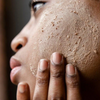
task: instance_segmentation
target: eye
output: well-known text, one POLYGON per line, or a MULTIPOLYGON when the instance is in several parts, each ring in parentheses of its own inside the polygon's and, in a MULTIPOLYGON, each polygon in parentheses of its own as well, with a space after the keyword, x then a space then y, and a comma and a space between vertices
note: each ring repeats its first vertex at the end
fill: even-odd
POLYGON ((34 11, 35 12, 39 10, 41 8, 47 3, 42 1, 41 1, 37 1, 32 3, 32 8, 34 11))

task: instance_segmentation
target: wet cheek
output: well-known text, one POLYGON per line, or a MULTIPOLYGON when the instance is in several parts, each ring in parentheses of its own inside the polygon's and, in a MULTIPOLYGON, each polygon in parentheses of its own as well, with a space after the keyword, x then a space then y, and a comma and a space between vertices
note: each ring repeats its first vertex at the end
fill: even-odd
POLYGON ((61 45, 61 34, 58 34, 58 32, 54 32, 56 33, 53 32, 55 31, 50 29, 49 33, 45 31, 42 30, 42 27, 41 29, 41 33, 38 34, 36 38, 32 39, 32 43, 30 47, 31 48, 30 51, 29 55, 30 55, 28 62, 29 61, 30 70, 35 77, 36 75, 37 69, 39 60, 42 59, 50 59, 50 57, 53 52, 61 50, 59 46, 61 45))
POLYGON ((68 11, 67 17, 66 15, 66 20, 63 20, 64 16, 62 19, 61 15, 60 17, 61 13, 58 17, 56 14, 52 14, 55 15, 49 18, 51 18, 50 21, 46 21, 49 19, 45 18, 49 15, 46 15, 44 19, 40 19, 42 20, 38 23, 40 24, 37 32, 38 34, 39 35, 35 38, 31 40, 33 40, 33 42, 31 46, 32 50, 31 51, 31 55, 29 59, 30 64, 29 62, 30 69, 33 75, 36 75, 37 68, 39 60, 42 59, 50 59, 51 54, 56 51, 57 51, 63 54, 66 58, 68 63, 71 63, 77 66, 84 76, 88 77, 88 78, 92 77, 93 79, 96 70, 100 68, 93 68, 100 64, 97 60, 95 64, 94 61, 95 60, 99 58, 97 54, 97 52, 100 52, 98 44, 100 44, 99 38, 100 36, 100 32, 99 27, 93 18, 93 16, 92 16, 83 9, 83 11, 78 11, 78 9, 75 10, 79 13, 74 12, 70 12, 68 11), (84 14, 86 16, 83 18, 84 14), (66 24, 66 27, 63 26, 66 24), (79 12, 84 12, 82 13, 79 12))
POLYGON ((36 76, 38 64, 40 59, 39 55, 38 42, 38 37, 36 34, 34 38, 34 36, 30 36, 29 44, 27 45, 29 45, 28 49, 29 47, 28 51, 29 49, 28 54, 29 55, 27 59, 28 59, 27 65, 28 63, 27 67, 28 65, 28 68, 33 75, 36 76))
POLYGON ((46 27, 46 30, 42 31, 42 33, 40 34, 42 34, 39 39, 39 47, 38 45, 39 49, 39 52, 41 56, 42 57, 48 59, 50 59, 50 57, 52 53, 57 51, 62 53, 61 50, 61 46, 64 46, 61 44, 61 40, 63 43, 62 38, 63 40, 62 36, 63 37, 62 35, 64 30, 64 28, 62 28, 62 25, 60 26, 59 27, 61 21, 62 21, 61 17, 60 19, 58 19, 54 21, 54 18, 53 20, 49 22, 49 26, 46 27), (59 24, 57 24, 58 22, 59 24))

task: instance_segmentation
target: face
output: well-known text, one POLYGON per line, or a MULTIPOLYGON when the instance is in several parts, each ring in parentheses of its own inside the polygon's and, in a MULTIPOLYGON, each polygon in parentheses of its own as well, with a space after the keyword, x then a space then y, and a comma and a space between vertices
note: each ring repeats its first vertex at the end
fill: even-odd
POLYGON ((23 81, 28 83, 30 87, 31 91, 31 95, 34 92, 35 78, 37 68, 39 60, 42 59, 50 59, 51 54, 54 52, 59 52, 63 54, 66 59, 67 63, 70 63, 76 66, 84 79, 89 80, 87 81, 95 80, 97 83, 100 76, 100 9, 100 0, 41 0, 41 3, 40 1, 36 3, 32 3, 31 12, 31 17, 29 22, 28 23, 22 30, 14 39, 11 44, 12 49, 17 53, 12 57, 11 64, 12 67, 17 66, 21 66, 19 67, 13 68, 12 72, 11 73, 11 80, 14 84, 18 84, 18 83, 23 81))

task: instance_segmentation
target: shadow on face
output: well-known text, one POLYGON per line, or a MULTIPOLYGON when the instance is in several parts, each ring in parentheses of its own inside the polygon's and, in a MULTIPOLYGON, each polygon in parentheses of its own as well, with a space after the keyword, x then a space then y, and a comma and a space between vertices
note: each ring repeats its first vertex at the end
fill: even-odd
POLYGON ((30 85, 35 80, 31 81, 28 78, 29 76, 22 76, 27 73, 30 77, 33 77, 30 72, 35 75, 36 73, 37 68, 39 60, 43 58, 48 59, 50 59, 50 55, 54 52, 59 52, 63 54, 66 59, 67 63, 70 63, 76 66, 81 74, 86 80, 90 81, 95 80, 97 83, 100 75, 100 66, 99 68, 100 62, 100 12, 100 2, 95 0, 96 1, 87 0, 89 1, 83 0, 67 0, 69 1, 63 0, 64 1, 58 0, 49 0, 51 1, 42 2, 32 3, 31 12, 31 18, 29 22, 20 33, 16 36, 11 45, 13 50, 16 52, 15 57, 19 59, 22 65, 22 67, 20 71, 16 75, 17 83, 21 81, 28 81, 30 85))

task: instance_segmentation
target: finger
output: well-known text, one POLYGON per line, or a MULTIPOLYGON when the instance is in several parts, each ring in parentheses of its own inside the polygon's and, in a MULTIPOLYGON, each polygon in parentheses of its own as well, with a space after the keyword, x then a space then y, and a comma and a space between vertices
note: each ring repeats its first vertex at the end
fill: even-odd
POLYGON ((78 72, 76 68, 77 67, 72 66, 74 65, 68 64, 66 67, 66 77, 67 91, 67 100, 81 100, 80 89, 80 84, 78 72))
POLYGON ((65 91, 65 87, 63 86, 65 86, 64 82, 65 84, 65 79, 64 64, 64 60, 62 55, 56 52, 54 53, 53 53, 51 57, 50 72, 50 81, 48 99, 51 100, 65 100, 65 93, 64 95, 65 91))
POLYGON ((48 61, 44 59, 40 60, 40 62, 38 68, 36 79, 36 84, 34 93, 33 100, 47 100, 48 92, 49 78, 49 61, 48 61))
POLYGON ((18 84, 17 95, 17 100, 30 100, 30 94, 29 87, 27 83, 22 82, 18 84))

